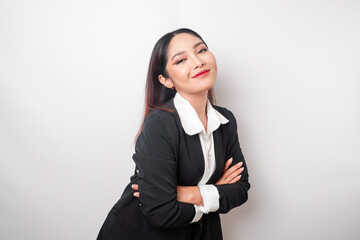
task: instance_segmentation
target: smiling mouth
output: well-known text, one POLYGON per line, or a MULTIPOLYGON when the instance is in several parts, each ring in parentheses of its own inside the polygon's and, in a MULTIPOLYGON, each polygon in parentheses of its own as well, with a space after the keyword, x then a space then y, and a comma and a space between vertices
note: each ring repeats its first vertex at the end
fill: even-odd
POLYGON ((201 72, 194 76, 193 78, 202 77, 200 76, 205 76, 211 71, 209 70, 205 70, 201 72))

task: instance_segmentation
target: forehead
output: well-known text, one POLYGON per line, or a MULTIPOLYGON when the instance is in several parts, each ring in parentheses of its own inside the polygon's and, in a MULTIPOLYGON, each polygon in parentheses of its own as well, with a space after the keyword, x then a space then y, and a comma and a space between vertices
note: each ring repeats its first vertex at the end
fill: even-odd
POLYGON ((171 54, 169 55, 176 53, 180 51, 185 51, 193 49, 193 45, 199 42, 201 42, 201 39, 193 35, 186 33, 182 33, 175 35, 172 39, 169 44, 168 50, 168 54, 171 54))

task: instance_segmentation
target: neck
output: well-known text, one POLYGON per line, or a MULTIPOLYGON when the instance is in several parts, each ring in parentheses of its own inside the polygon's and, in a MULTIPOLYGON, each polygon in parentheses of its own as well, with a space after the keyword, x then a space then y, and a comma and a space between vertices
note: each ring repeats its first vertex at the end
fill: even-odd
POLYGON ((189 101, 192 106, 193 106, 197 113, 204 126, 205 130, 207 129, 207 115, 206 108, 208 91, 203 92, 198 94, 188 94, 181 92, 178 93, 184 98, 189 101))

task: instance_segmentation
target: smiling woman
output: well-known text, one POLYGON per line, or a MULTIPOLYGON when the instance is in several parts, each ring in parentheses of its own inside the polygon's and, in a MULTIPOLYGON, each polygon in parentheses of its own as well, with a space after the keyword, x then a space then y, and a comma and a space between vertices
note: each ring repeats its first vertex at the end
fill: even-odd
MULTIPOLYGON (((166 67, 166 76, 159 74, 159 81, 168 88, 175 87, 177 92, 187 99, 192 98, 188 95, 198 95, 197 98, 201 98, 203 103, 205 104, 207 90, 211 89, 214 85, 217 73, 217 67, 215 57, 208 49, 204 41, 199 39, 199 37, 185 33, 174 35, 169 45, 168 52, 168 56, 172 56, 170 61, 167 62, 166 67)), ((203 111, 205 111, 204 107, 203 111)))
POLYGON ((202 239, 211 240, 223 239, 219 213, 226 213, 247 201, 250 186, 248 170, 240 147, 235 116, 226 108, 215 105, 213 88, 217 74, 217 67, 215 58, 200 35, 190 29, 182 28, 166 34, 155 44, 150 60, 146 85, 146 97, 144 118, 135 140, 135 152, 132 157, 136 165, 132 176, 120 199, 109 212, 96 239, 109 240, 121 239, 192 240, 202 239))

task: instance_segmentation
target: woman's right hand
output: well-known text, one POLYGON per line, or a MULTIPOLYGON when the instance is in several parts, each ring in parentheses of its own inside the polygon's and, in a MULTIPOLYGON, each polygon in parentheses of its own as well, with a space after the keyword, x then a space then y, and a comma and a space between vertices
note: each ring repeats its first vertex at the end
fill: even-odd
POLYGON ((244 162, 240 162, 236 164, 229 169, 228 169, 232 162, 233 158, 229 158, 225 164, 224 173, 220 179, 214 184, 216 185, 229 184, 237 182, 241 177, 240 173, 244 170, 244 167, 241 167, 243 163, 244 162))

